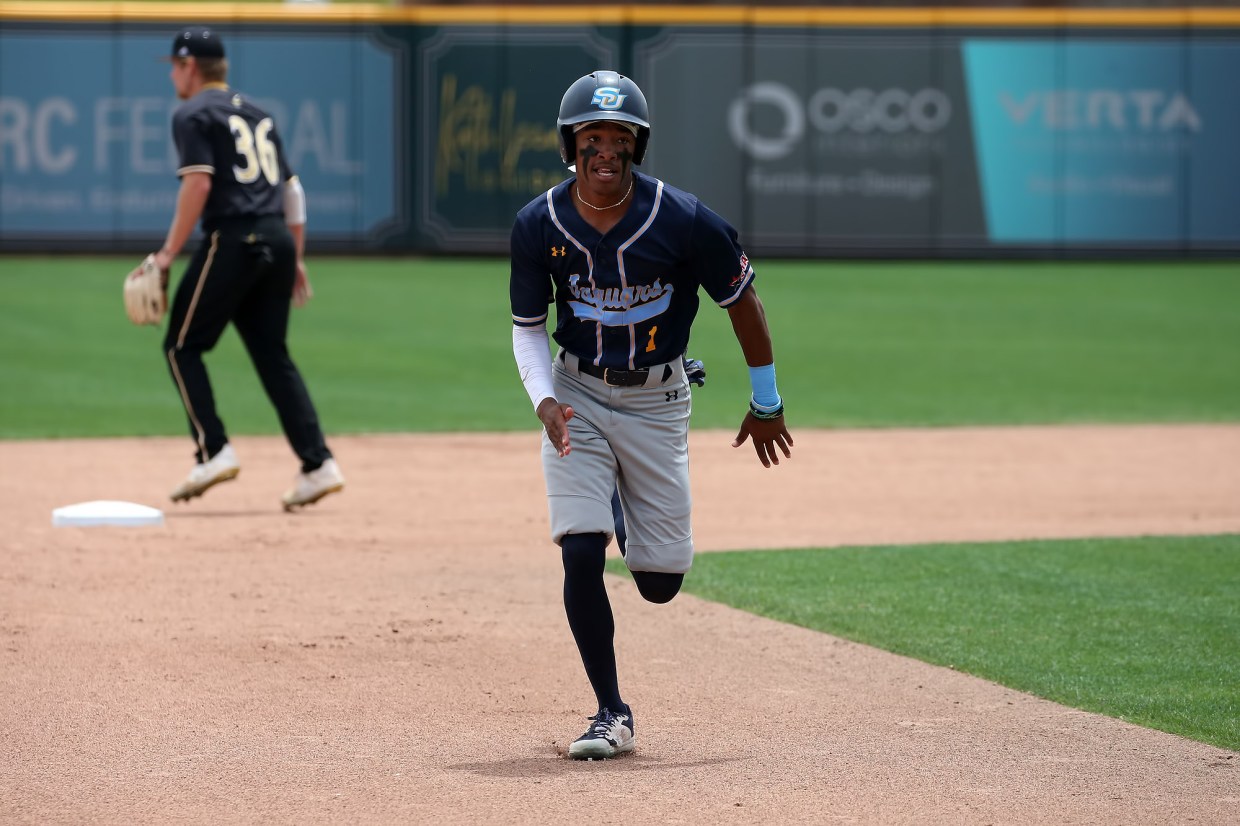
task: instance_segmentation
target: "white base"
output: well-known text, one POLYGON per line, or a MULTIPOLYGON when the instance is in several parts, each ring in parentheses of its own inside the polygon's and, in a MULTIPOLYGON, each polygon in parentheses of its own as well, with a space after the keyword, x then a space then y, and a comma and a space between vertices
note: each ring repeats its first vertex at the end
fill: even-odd
POLYGON ((77 526, 136 526, 161 525, 165 522, 163 512, 158 509, 130 502, 106 500, 96 500, 57 508, 52 511, 52 525, 56 527, 77 526))

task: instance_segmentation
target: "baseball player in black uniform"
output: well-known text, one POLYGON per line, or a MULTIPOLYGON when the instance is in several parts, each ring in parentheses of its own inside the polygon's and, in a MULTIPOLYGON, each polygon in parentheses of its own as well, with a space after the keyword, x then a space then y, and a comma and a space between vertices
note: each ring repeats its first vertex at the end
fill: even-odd
MULTIPOLYGON (((733 447, 751 440, 759 461, 767 467, 790 455, 793 441, 785 426, 765 313, 754 288, 755 273, 731 226, 692 195, 637 171, 652 133, 645 96, 631 79, 612 71, 596 71, 575 81, 563 95, 557 122, 562 158, 573 165, 574 175, 528 203, 517 215, 512 229, 510 290, 514 354, 521 377, 543 429, 542 462, 548 497, 551 537, 562 549, 566 615, 598 704, 589 729, 568 748, 570 758, 606 758, 634 750, 634 713, 619 691, 614 643, 615 624, 603 579, 606 546, 619 521, 627 533, 624 559, 643 598, 665 604, 678 593, 693 556, 687 447, 692 383, 684 357, 701 292, 727 311, 750 372, 752 394, 733 447), (555 307, 556 358, 548 359, 548 296, 555 307), (617 520, 611 500, 617 488, 624 519, 617 520)), ((715 134, 703 131, 690 139, 714 140, 715 134)))
POLYGON ((238 475, 240 465, 216 409, 203 355, 214 347, 230 320, 238 331, 301 467, 292 489, 283 495, 284 509, 291 510, 343 489, 344 479, 326 444, 311 398, 286 346, 291 301, 301 304, 312 294, 303 262, 305 211, 304 190, 288 165, 274 119, 244 95, 228 87, 225 50, 219 35, 209 28, 190 27, 178 32, 172 43, 170 76, 181 103, 173 115, 172 132, 177 152, 180 183, 176 211, 162 248, 154 256, 159 269, 166 274, 200 219, 205 236, 194 253, 172 301, 163 346, 173 380, 184 404, 196 449, 196 465, 172 494, 173 501, 187 501, 238 475))

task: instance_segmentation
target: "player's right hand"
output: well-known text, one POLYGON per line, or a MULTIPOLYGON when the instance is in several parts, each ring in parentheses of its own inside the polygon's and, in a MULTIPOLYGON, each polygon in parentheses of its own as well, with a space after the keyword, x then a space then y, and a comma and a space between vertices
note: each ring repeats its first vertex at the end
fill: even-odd
POLYGON ((304 261, 299 260, 296 265, 296 273, 292 295, 292 303, 294 307, 303 307, 314 294, 307 273, 304 261))
POLYGON ((540 403, 537 410, 537 414, 544 427, 551 445, 556 449, 558 456, 563 457, 568 455, 571 451, 569 440, 568 421, 575 415, 573 409, 570 405, 558 403, 554 398, 547 398, 540 403))

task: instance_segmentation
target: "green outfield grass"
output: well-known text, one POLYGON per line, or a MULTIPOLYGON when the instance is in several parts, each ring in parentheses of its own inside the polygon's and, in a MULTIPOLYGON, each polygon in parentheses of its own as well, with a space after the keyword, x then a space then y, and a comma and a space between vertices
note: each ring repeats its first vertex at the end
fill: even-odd
MULTIPOLYGON (((1240 751, 1240 536, 1217 536, 852 548, 699 555, 684 585, 688 592, 770 618, 818 630, 975 675, 1058 702, 1240 751)), ((625 572, 619 559, 608 562, 612 573, 625 572)))
MULTIPOLYGON (((788 404, 791 427, 869 427, 1080 422, 1240 421, 1240 271, 1231 263, 825 263, 761 262, 758 285, 773 329, 780 386, 788 404)), ((307 379, 328 433, 513 430, 536 426, 512 360, 505 260, 321 258, 311 260, 317 298, 295 314, 290 346, 307 379)), ((0 438, 180 434, 184 420, 153 328, 133 328, 124 317, 119 287, 132 258, 0 257, 0 438)), ((748 375, 725 312, 704 303, 689 351, 707 362, 708 386, 695 394, 694 427, 734 427, 746 407, 748 375)), ((209 359, 222 415, 233 433, 277 433, 278 424, 232 330, 209 359)))

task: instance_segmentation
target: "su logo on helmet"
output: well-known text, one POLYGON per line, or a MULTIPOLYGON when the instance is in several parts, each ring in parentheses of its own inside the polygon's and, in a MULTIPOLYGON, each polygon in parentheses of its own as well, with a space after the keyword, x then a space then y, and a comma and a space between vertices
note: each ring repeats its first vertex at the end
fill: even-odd
POLYGON ((606 110, 617 110, 622 107, 627 95, 621 94, 619 89, 615 87, 600 87, 595 89, 591 103, 601 109, 606 110))

